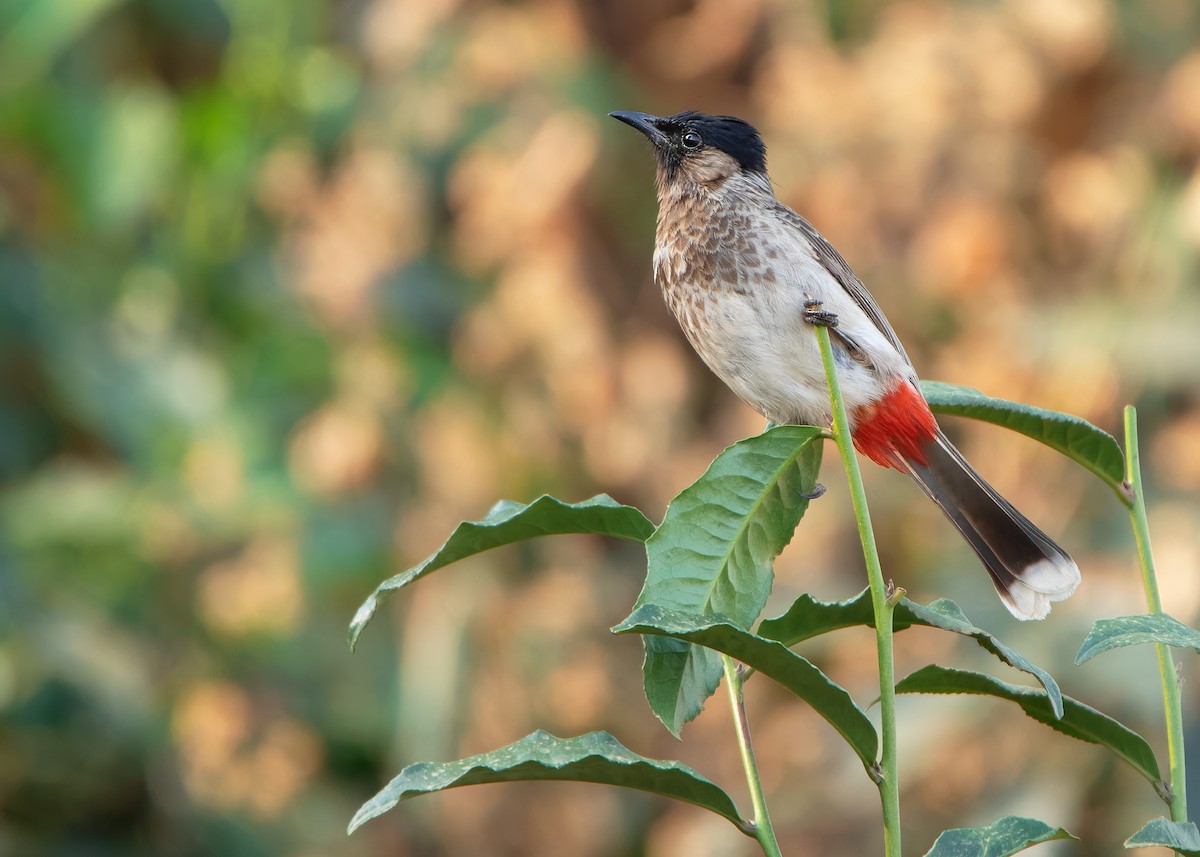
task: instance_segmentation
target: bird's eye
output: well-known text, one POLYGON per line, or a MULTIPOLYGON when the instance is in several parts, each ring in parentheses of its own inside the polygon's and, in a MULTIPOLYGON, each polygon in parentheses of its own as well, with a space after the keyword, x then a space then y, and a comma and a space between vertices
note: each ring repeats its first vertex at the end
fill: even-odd
POLYGON ((696 150, 702 145, 703 141, 701 135, 697 132, 693 130, 689 130, 683 134, 681 141, 684 148, 688 150, 696 150))

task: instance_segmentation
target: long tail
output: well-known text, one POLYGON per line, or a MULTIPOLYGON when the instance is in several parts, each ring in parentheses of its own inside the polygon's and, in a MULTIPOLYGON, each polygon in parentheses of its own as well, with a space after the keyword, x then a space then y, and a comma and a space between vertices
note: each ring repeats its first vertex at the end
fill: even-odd
POLYGON ((1080 583, 1080 571, 1071 557, 994 490, 970 465, 942 433, 916 385, 904 380, 877 402, 857 410, 853 439, 858 450, 881 465, 907 472, 946 515, 981 559, 1006 607, 1019 619, 1043 619, 1050 611, 1052 602, 1070 597, 1080 583))
POLYGON ((925 462, 896 454, 896 459, 960 532, 986 567, 1001 599, 1012 614, 1020 619, 1043 619, 1050 611, 1052 602, 1065 599, 1074 592, 1080 581, 1080 571, 1069 555, 992 488, 970 465, 939 429, 924 449, 925 462))

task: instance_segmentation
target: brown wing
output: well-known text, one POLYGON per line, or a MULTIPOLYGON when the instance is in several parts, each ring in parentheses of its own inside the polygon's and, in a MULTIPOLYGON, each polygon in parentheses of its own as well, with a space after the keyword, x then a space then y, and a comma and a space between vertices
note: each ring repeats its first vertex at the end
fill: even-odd
POLYGON ((832 275, 908 363, 912 364, 899 339, 879 307, 845 260, 831 244, 804 218, 780 202, 777 207, 777 212, 783 220, 800 230, 808 241, 817 259, 832 275))

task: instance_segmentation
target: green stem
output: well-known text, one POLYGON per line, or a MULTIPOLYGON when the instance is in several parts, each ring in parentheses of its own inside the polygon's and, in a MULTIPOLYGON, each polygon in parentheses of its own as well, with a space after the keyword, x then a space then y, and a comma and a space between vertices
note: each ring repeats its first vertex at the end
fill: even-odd
POLYGON ((744 769, 754 811, 753 834, 767 857, 782 857, 766 805, 756 759, 751 739, 744 701, 743 686, 745 678, 730 656, 722 654, 725 676, 744 769))
MULTIPOLYGON (((1152 552, 1141 475, 1137 431, 1136 412, 1133 406, 1126 406, 1124 413, 1124 422, 1126 445, 1126 484, 1132 496, 1130 515, 1136 543, 1148 608, 1152 613, 1159 614, 1163 612, 1152 552)), ((1169 646, 1159 642, 1156 647, 1163 693, 1170 767, 1169 785, 1169 802, 1172 820, 1178 822, 1187 821, 1185 766, 1180 682, 1169 646)))
POLYGON ((884 581, 863 485, 835 366, 829 332, 825 327, 817 326, 816 330, 832 405, 832 428, 847 475, 866 566, 874 611, 879 671, 881 730, 881 757, 874 775, 880 792, 884 827, 885 853, 888 857, 901 857, 901 833, 898 780, 893 643, 893 612, 895 604, 884 581))

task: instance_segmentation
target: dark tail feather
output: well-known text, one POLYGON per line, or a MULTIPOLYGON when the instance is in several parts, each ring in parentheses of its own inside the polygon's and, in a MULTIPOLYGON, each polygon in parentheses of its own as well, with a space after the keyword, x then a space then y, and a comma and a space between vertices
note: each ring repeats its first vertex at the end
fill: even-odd
POLYGON ((898 461, 957 528, 985 565, 1004 604, 1019 619, 1042 619, 1050 612, 1051 602, 1065 599, 1074 592, 1080 581, 1080 573, 1075 561, 1018 511, 977 474, 941 431, 925 449, 928 461, 924 464, 897 456, 898 461))

